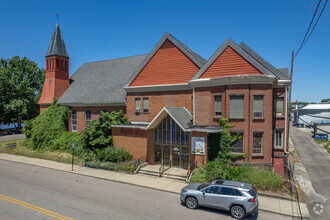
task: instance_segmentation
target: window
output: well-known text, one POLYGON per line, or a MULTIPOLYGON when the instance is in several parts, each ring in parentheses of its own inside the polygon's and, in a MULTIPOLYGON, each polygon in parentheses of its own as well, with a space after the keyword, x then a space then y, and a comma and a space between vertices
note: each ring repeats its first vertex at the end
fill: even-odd
POLYGON ((205 193, 218 194, 220 194, 220 187, 216 186, 212 186, 207 188, 206 187, 205 193))
POLYGON ((222 102, 221 104, 222 99, 221 101, 222 96, 220 95, 216 95, 215 97, 214 95, 215 109, 215 116, 217 117, 221 117, 221 113, 222 113, 221 109, 222 105, 221 106, 222 102))
POLYGON ((283 148, 283 130, 275 130, 274 135, 274 147, 277 148, 283 148))
POLYGON ((263 96, 261 95, 255 95, 254 98, 254 113, 253 117, 258 118, 262 118, 263 116, 263 96))
POLYGON ((76 110, 73 110, 72 113, 71 117, 72 131, 77 131, 77 114, 76 110))
POLYGON ((278 117, 284 116, 284 102, 283 98, 275 98, 275 115, 278 117))
POLYGON ((221 189, 220 194, 225 195, 232 195, 232 189, 227 187, 221 187, 221 189))
POLYGON ((244 96, 230 96, 230 118, 244 118, 244 96))
POLYGON ((143 113, 148 113, 149 111, 149 99, 147 98, 143 98, 143 113))
POLYGON ((86 110, 85 115, 85 123, 86 127, 90 128, 91 126, 88 122, 92 121, 91 120, 91 111, 90 110, 86 110))
POLYGON ((241 134, 242 136, 242 138, 231 144, 230 151, 233 153, 243 153, 243 134, 241 134))
POLYGON ((135 98, 135 111, 136 113, 140 113, 141 107, 141 99, 139 98, 135 98))
POLYGON ((263 137, 263 133, 254 133, 253 136, 253 154, 262 154, 262 147, 263 137))
POLYGON ((175 121, 168 115, 164 119, 154 130, 154 143, 158 145, 169 144, 175 146, 173 145, 182 146, 189 146, 190 142, 189 143, 190 134, 189 132, 185 132, 181 129, 179 125, 177 125, 175 121))

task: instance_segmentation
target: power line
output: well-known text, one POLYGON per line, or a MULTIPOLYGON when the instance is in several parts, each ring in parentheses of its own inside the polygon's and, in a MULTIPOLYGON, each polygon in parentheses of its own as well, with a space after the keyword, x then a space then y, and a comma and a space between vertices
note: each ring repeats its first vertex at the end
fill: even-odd
POLYGON ((306 43, 310 37, 314 30, 319 20, 322 15, 325 8, 327 4, 328 0, 326 0, 326 1, 321 11, 319 16, 316 21, 310 33, 305 42, 302 46, 303 47, 306 43))
POLYGON ((309 32, 311 27, 312 27, 312 25, 314 21, 316 15, 318 11, 318 9, 322 0, 319 0, 319 1, 316 8, 314 13, 312 17, 312 19, 306 32, 302 42, 301 43, 301 44, 296 54, 295 53, 295 58, 299 53, 300 51, 306 43, 310 37, 315 28, 317 23, 321 16, 324 10, 328 0, 326 0, 326 1, 318 18, 317 19, 317 20, 314 25, 311 32, 309 32))
POLYGON ((321 0, 319 0, 319 1, 316 8, 314 13, 312 17, 312 19, 306 32, 302 42, 301 43, 301 44, 295 56, 296 57, 301 49, 304 42, 305 42, 306 38, 308 35, 308 34, 313 22, 318 10, 319 6, 321 2, 321 0))

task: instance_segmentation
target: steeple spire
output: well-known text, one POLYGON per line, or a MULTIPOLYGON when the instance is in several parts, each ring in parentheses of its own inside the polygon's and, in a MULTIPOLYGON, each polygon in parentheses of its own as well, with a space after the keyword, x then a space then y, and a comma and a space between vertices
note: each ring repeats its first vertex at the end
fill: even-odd
MULTIPOLYGON (((57 56, 69 57, 64 41, 61 33, 60 28, 58 24, 58 19, 56 25, 56 26, 47 52, 46 56, 59 55, 57 56)), ((58 18, 58 13, 57 15, 57 20, 58 18)))

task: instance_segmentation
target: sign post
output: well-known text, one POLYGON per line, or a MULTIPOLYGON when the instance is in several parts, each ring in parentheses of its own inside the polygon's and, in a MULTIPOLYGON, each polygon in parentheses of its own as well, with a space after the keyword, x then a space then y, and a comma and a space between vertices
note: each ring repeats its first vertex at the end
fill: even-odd
POLYGON ((74 155, 75 143, 73 143, 72 146, 72 170, 73 172, 74 160, 74 155))

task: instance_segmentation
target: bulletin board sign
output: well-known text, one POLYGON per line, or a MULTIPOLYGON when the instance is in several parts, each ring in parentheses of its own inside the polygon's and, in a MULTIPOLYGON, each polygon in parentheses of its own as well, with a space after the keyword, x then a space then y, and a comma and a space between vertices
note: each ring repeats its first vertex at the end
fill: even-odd
POLYGON ((194 154, 201 155, 205 155, 205 138, 203 137, 192 137, 191 148, 191 153, 194 154))

